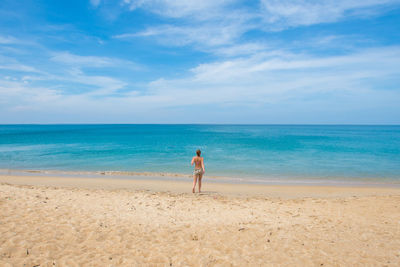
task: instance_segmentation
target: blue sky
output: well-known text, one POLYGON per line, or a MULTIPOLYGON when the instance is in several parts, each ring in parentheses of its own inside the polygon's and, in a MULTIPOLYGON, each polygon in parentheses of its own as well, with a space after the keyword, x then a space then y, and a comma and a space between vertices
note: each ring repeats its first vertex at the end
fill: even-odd
POLYGON ((335 0, 296 0, 292 1, 280 0, 241 1, 237 0, 185 0, 132 0, 28 1, 1 0, 0 5, 0 123, 229 123, 318 124, 400 124, 400 0, 335 0))

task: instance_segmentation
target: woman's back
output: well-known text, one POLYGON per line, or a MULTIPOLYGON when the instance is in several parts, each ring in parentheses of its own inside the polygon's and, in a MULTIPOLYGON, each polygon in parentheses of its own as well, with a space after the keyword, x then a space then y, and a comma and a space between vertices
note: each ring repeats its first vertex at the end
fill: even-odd
POLYGON ((195 169, 202 169, 202 162, 203 158, 198 156, 194 156, 196 157, 193 157, 193 161, 195 164, 195 169))

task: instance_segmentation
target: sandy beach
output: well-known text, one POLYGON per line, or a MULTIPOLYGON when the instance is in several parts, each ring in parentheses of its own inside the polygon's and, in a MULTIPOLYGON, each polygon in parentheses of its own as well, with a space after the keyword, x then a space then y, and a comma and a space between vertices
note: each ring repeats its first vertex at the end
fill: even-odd
POLYGON ((204 183, 203 194, 192 194, 190 181, 184 182, 160 180, 135 180, 63 177, 13 176, 1 175, 0 180, 0 266, 221 266, 400 266, 400 188, 378 187, 261 186, 255 185, 204 183))

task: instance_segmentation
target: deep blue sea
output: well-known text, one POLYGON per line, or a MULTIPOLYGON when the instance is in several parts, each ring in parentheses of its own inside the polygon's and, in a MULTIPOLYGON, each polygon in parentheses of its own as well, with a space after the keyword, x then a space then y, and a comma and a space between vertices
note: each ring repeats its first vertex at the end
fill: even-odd
POLYGON ((400 184, 400 126, 283 125, 0 125, 0 170, 29 170, 82 171, 147 172, 189 174, 193 171, 190 162, 197 148, 201 149, 205 160, 207 177, 223 177, 240 178, 245 182, 272 182, 283 183, 294 181, 331 183, 332 182, 373 182, 395 184, 400 184))

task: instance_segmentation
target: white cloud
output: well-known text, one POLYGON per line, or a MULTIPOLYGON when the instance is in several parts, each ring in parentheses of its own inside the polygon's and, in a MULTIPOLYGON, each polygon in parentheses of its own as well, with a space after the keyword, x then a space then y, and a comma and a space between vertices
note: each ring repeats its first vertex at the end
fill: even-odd
POLYGON ((34 67, 23 64, 19 62, 13 58, 5 56, 0 55, 0 70, 9 70, 23 72, 32 72, 39 73, 40 71, 34 67))
POLYGON ((80 68, 87 67, 95 68, 114 67, 121 67, 128 68, 134 70, 138 70, 143 69, 143 66, 133 62, 127 60, 123 60, 116 58, 105 57, 93 56, 84 56, 73 54, 69 52, 64 51, 62 52, 51 52, 50 60, 59 63, 69 66, 74 67, 80 68))
POLYGON ((68 52, 55 52, 57 53, 53 53, 53 55, 50 59, 53 61, 69 65, 88 66, 97 67, 101 67, 112 66, 118 63, 120 61, 106 57, 88 56, 83 56, 72 54, 68 52))
POLYGON ((398 0, 367 0, 363 1, 347 0, 335 0, 337 1, 327 0, 314 1, 312 0, 261 0, 261 4, 263 13, 264 27, 271 29, 279 30, 294 26, 318 24, 320 23, 335 22, 339 20, 344 19, 348 16, 359 16, 365 14, 371 15, 379 12, 379 8, 386 5, 400 3, 398 0))
POLYGON ((90 3, 95 7, 99 6, 101 2, 101 0, 90 0, 90 3))
MULTIPOLYGON (((88 75, 81 69, 89 67, 103 68, 108 67, 129 69, 135 71, 141 68, 138 65, 132 62, 115 58, 91 56, 81 56, 65 52, 56 52, 45 50, 42 55, 42 62, 37 68, 26 64, 22 64, 14 58, 0 55, 0 70, 3 70, 5 74, 3 84, 8 81, 7 85, 3 87, 2 96, 7 95, 7 86, 10 86, 9 91, 14 91, 19 92, 22 88, 26 88, 20 96, 22 100, 26 94, 32 99, 40 99, 40 92, 52 92, 52 96, 56 95, 61 98, 67 95, 75 94, 76 95, 86 95, 86 97, 97 97, 118 94, 118 90, 122 89, 128 84, 118 79, 107 75, 95 74, 88 75), (38 97, 36 98, 31 95, 35 92, 37 92, 38 97), (27 88, 32 88, 32 92, 26 93, 27 88)), ((96 73, 105 73, 100 70, 96 73)))
POLYGON ((65 77, 63 76, 57 76, 56 79, 65 81, 69 82, 73 82, 84 85, 89 85, 94 86, 93 90, 86 92, 82 92, 77 94, 91 96, 106 96, 111 95, 117 93, 117 91, 121 89, 127 85, 127 83, 111 77, 106 76, 94 75, 87 75, 83 73, 83 72, 79 70, 75 70, 65 77))
POLYGON ((295 98, 311 98, 321 93, 332 94, 339 98, 346 97, 346 95, 356 95, 349 100, 357 104, 357 98, 365 94, 369 96, 383 94, 393 94, 399 101, 400 93, 396 91, 377 91, 372 81, 380 82, 389 77, 398 77, 400 73, 400 47, 391 48, 369 49, 358 53, 341 56, 334 56, 322 58, 317 58, 310 56, 289 54, 285 55, 282 51, 265 55, 259 54, 249 58, 243 58, 200 65, 192 69, 193 75, 187 78, 174 80, 159 79, 150 84, 150 93, 159 97, 175 96, 175 101, 163 103, 167 105, 204 105, 208 104, 223 105, 241 105, 245 103, 264 105, 270 103, 276 104, 295 98))
POLYGON ((37 70, 33 67, 21 64, 15 63, 6 64, 8 63, 1 65, 0 64, 0 69, 6 70, 10 70, 24 72, 40 72, 37 70))
POLYGON ((167 0, 153 0, 145 1, 125 0, 124 3, 130 6, 131 11, 140 8, 145 9, 162 17, 176 19, 173 23, 152 26, 140 31, 124 33, 113 37, 118 39, 145 37, 146 38, 154 38, 163 44, 180 46, 185 45, 194 45, 200 48, 203 46, 214 46, 227 45, 231 44, 245 32, 255 27, 252 22, 254 15, 241 8, 232 9, 231 6, 238 2, 234 0, 218 1, 213 1, 209 0, 203 1, 196 1, 192 0, 186 1, 181 0, 177 1, 167 0))
POLYGON ((191 44, 195 45, 200 44, 206 46, 218 46, 233 43, 234 40, 241 35, 243 30, 241 30, 235 25, 220 25, 217 27, 213 27, 210 25, 180 27, 169 25, 162 25, 164 26, 153 27, 137 33, 131 34, 124 34, 115 36, 115 38, 124 39, 122 38, 143 37, 155 37, 156 39, 164 44, 181 46, 191 44))
POLYGON ((390 7, 400 2, 400 0, 368 0, 364 1, 346 0, 333 1, 329 0, 316 1, 312 0, 261 0, 254 6, 249 6, 243 1, 208 1, 138 0, 124 0, 123 4, 134 10, 141 8, 165 18, 170 18, 174 19, 171 23, 152 26, 140 31, 130 32, 115 35, 114 38, 123 39, 146 38, 153 39, 163 44, 180 46, 191 45, 196 49, 210 52, 224 56, 234 55, 233 51, 250 54, 245 50, 247 46, 250 50, 259 51, 267 46, 254 45, 254 41, 248 43, 242 39, 243 35, 253 30, 272 31, 282 30, 292 27, 330 22, 334 22, 348 18, 369 15, 383 12, 384 8, 390 7))
POLYGON ((0 79, 0 102, 2 102, 3 109, 7 108, 13 111, 18 110, 33 110, 43 105, 44 108, 48 108, 49 103, 50 104, 54 101, 61 101, 60 95, 54 90, 43 87, 33 87, 28 85, 23 82, 19 81, 11 81, 7 79, 0 79))
POLYGON ((209 0, 204 0, 200 1, 196 0, 123 0, 122 4, 128 5, 130 10, 134 10, 140 8, 146 9, 152 12, 165 17, 178 18, 186 17, 190 16, 192 19, 195 18, 198 20, 203 20, 220 15, 219 11, 220 11, 225 7, 237 1, 233 0, 223 0, 219 1, 209 0))
POLYGON ((12 36, 4 36, 0 35, 0 44, 14 44, 19 42, 19 40, 12 36))
POLYGON ((256 42, 248 42, 248 43, 228 45, 215 48, 210 51, 218 55, 229 57, 239 57, 247 55, 251 55, 259 53, 263 51, 268 51, 271 47, 264 43, 256 42))

